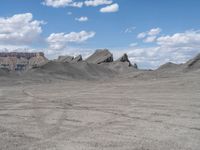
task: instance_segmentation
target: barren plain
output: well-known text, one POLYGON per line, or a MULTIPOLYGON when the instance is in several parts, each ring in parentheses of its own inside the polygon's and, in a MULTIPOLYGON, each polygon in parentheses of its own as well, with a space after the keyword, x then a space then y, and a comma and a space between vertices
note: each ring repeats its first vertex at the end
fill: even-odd
POLYGON ((172 77, 140 77, 136 76, 118 77, 108 79, 92 80, 65 80, 59 79, 55 80, 51 79, 30 81, 31 80, 9 78, 5 77, 0 77, 1 82, 0 89, 0 149, 15 150, 39 150, 101 150, 199 150, 200 144, 200 84, 199 71, 195 71, 172 77))

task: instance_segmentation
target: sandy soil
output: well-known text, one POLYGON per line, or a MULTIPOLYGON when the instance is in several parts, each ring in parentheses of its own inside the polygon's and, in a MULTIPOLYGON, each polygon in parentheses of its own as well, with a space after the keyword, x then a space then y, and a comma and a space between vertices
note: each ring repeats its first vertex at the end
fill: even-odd
POLYGON ((199 150, 200 146, 200 81, 199 74, 187 75, 183 77, 155 79, 115 79, 103 81, 64 81, 66 80, 28 83, 21 81, 5 84, 4 78, 4 84, 0 84, 0 149, 17 150, 39 150, 101 150, 199 150))

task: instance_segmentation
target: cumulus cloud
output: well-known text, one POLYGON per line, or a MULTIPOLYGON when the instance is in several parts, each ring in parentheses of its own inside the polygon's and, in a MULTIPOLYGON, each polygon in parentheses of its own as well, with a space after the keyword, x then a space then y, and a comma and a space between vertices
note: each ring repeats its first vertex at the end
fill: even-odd
POLYGON ((155 41, 157 37, 160 33, 162 30, 159 28, 155 28, 151 29, 149 31, 143 32, 138 34, 137 38, 139 39, 143 39, 143 41, 147 43, 154 42, 155 41))
POLYGON ((75 2, 72 0, 44 0, 42 3, 43 5, 50 6, 55 8, 64 7, 68 6, 81 8, 83 6, 83 2, 75 2))
MULTIPOLYGON (((198 53, 200 52, 200 31, 199 31, 189 30, 191 31, 187 31, 180 33, 176 33, 172 35, 161 36, 156 38, 156 36, 150 36, 145 39, 149 38, 149 42, 155 42, 153 43, 157 45, 153 47, 143 47, 145 48, 139 47, 133 47, 128 50, 128 55, 129 53, 131 61, 136 61, 139 65, 140 67, 147 68, 154 68, 154 69, 165 63, 170 62, 179 63, 183 63, 187 61, 189 59, 193 57, 198 53), (151 37, 155 37, 153 38, 151 40, 151 37)), ((158 32, 153 34, 158 34, 158 32)))
POLYGON ((69 4, 68 5, 68 6, 80 8, 82 7, 84 3, 82 2, 73 2, 69 4))
POLYGON ((48 6, 56 8, 65 7, 73 7, 82 8, 84 5, 90 7, 88 6, 93 7, 94 7, 102 5, 108 5, 100 9, 100 12, 105 13, 117 12, 119 9, 119 5, 116 3, 114 3, 114 5, 112 0, 91 0, 79 1, 77 2, 73 0, 43 0, 42 4, 48 6))
POLYGON ((24 45, 32 43, 33 41, 37 39, 40 34, 42 33, 42 29, 41 25, 45 23, 43 21, 33 20, 33 15, 30 13, 25 13, 23 14, 17 14, 11 17, 5 18, 0 18, 0 42, 1 44, 16 45, 24 45))
POLYGON ((189 47, 199 46, 200 44, 200 31, 196 31, 190 30, 192 31, 188 31, 181 33, 177 33, 173 35, 162 36, 157 39, 157 43, 160 45, 165 46, 177 47, 178 46, 191 46, 189 47))
POLYGON ((150 69, 148 68, 155 69, 159 67, 159 66, 168 62, 170 62, 177 63, 177 64, 186 62, 189 59, 195 56, 198 52, 199 51, 191 47, 189 48, 184 47, 174 48, 169 47, 155 46, 156 47, 141 48, 135 47, 137 48, 132 48, 128 50, 128 54, 132 62, 137 62, 138 66, 145 69, 150 69))
POLYGON ((147 32, 147 35, 152 36, 158 35, 162 30, 159 28, 155 28, 151 29, 151 30, 147 32))
POLYGON ((150 43, 156 41, 156 38, 158 37, 154 36, 149 36, 143 40, 145 41, 143 42, 150 43))
POLYGON ((144 32, 140 33, 137 35, 138 40, 139 39, 142 39, 146 37, 148 35, 144 32))
POLYGON ((100 9, 100 12, 105 13, 110 13, 117 12, 119 10, 119 6, 116 2, 115 4, 109 5, 100 9))
POLYGON ((108 5, 113 3, 113 1, 111 0, 87 0, 84 2, 86 6, 93 6, 93 7, 101 5, 108 5))
POLYGON ((75 18, 75 20, 80 22, 84 22, 88 21, 88 17, 83 16, 79 18, 75 18))
POLYGON ((46 40, 49 45, 50 49, 55 50, 60 50, 64 49, 67 45, 69 43, 80 43, 85 41, 95 36, 95 32, 90 32, 83 31, 79 32, 72 32, 68 34, 62 33, 52 33, 46 40))

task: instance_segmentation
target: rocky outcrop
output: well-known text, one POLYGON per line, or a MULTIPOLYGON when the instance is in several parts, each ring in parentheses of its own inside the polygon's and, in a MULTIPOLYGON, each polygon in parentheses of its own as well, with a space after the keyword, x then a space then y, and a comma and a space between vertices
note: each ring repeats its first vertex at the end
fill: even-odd
POLYGON ((79 55, 75 57, 74 58, 72 61, 72 63, 76 63, 82 61, 83 59, 82 60, 82 55, 79 55))
POLYGON ((48 59, 47 58, 40 55, 35 56, 37 57, 32 57, 29 61, 29 68, 35 67, 39 67, 47 63, 48 61, 48 59))
POLYGON ((128 58, 128 56, 125 52, 125 54, 122 54, 124 55, 117 60, 117 61, 124 62, 130 62, 128 58))
POLYGON ((75 58, 73 56, 69 56, 68 55, 64 56, 59 56, 57 60, 59 62, 64 62, 62 63, 67 62, 69 63, 73 61, 72 60, 75 58))
POLYGON ((138 68, 136 63, 132 64, 129 59, 127 54, 125 53, 126 54, 122 54, 124 55, 115 61, 118 62, 127 62, 129 67, 131 66, 137 69, 138 68))
POLYGON ((35 57, 39 55, 40 56, 45 57, 43 52, 34 53, 22 52, 1 52, 0 55, 0 57, 9 57, 22 58, 31 59, 29 58, 35 57))
POLYGON ((185 64, 185 68, 188 69, 200 69, 200 54, 197 55, 197 56, 190 60, 185 64))
POLYGON ((5 69, 11 71, 23 71, 36 66, 40 66, 49 61, 45 58, 44 53, 41 52, 37 53, 30 53, 16 52, 12 52, 10 53, 0 53, 0 67, 1 69, 5 69))
POLYGON ((98 49, 100 50, 96 50, 94 54, 93 54, 85 60, 86 62, 94 64, 99 64, 113 62, 113 57, 112 53, 108 52, 110 51, 106 49, 98 49))
POLYGON ((79 55, 75 57, 66 55, 67 56, 59 56, 57 60, 55 61, 57 62, 64 63, 68 62, 66 63, 76 63, 82 61, 82 57, 83 56, 79 55))

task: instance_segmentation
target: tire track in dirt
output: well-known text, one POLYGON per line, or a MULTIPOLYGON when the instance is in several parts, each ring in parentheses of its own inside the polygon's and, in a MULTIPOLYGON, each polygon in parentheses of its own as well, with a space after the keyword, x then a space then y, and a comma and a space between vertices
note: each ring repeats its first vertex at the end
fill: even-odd
MULTIPOLYGON (((38 128, 41 132, 42 137, 45 139, 42 143, 46 142, 59 138, 64 139, 65 137, 68 140, 81 134, 81 133, 88 132, 91 130, 99 129, 103 127, 112 123, 113 121, 117 116, 112 117, 107 120, 103 122, 93 123, 89 123, 87 124, 83 127, 78 127, 80 128, 74 131, 70 131, 67 133, 63 133, 62 132, 58 133, 59 129, 63 124, 63 123, 66 119, 66 116, 67 110, 78 110, 95 111, 103 113, 107 113, 109 112, 104 112, 99 110, 95 110, 88 108, 76 106, 71 105, 73 104, 67 103, 64 106, 62 102, 62 113, 55 124, 54 127, 49 127, 48 129, 48 124, 44 122, 45 118, 50 113, 44 114, 38 109, 34 111, 34 115, 38 117, 35 117, 38 128), (67 134, 67 138, 66 135, 66 134, 67 134)), ((35 107, 39 106, 40 104, 35 101, 34 99, 46 100, 46 99, 35 96, 30 92, 26 89, 25 90, 24 88, 23 93, 30 98, 28 99, 34 102, 32 103, 34 106, 35 107)))

